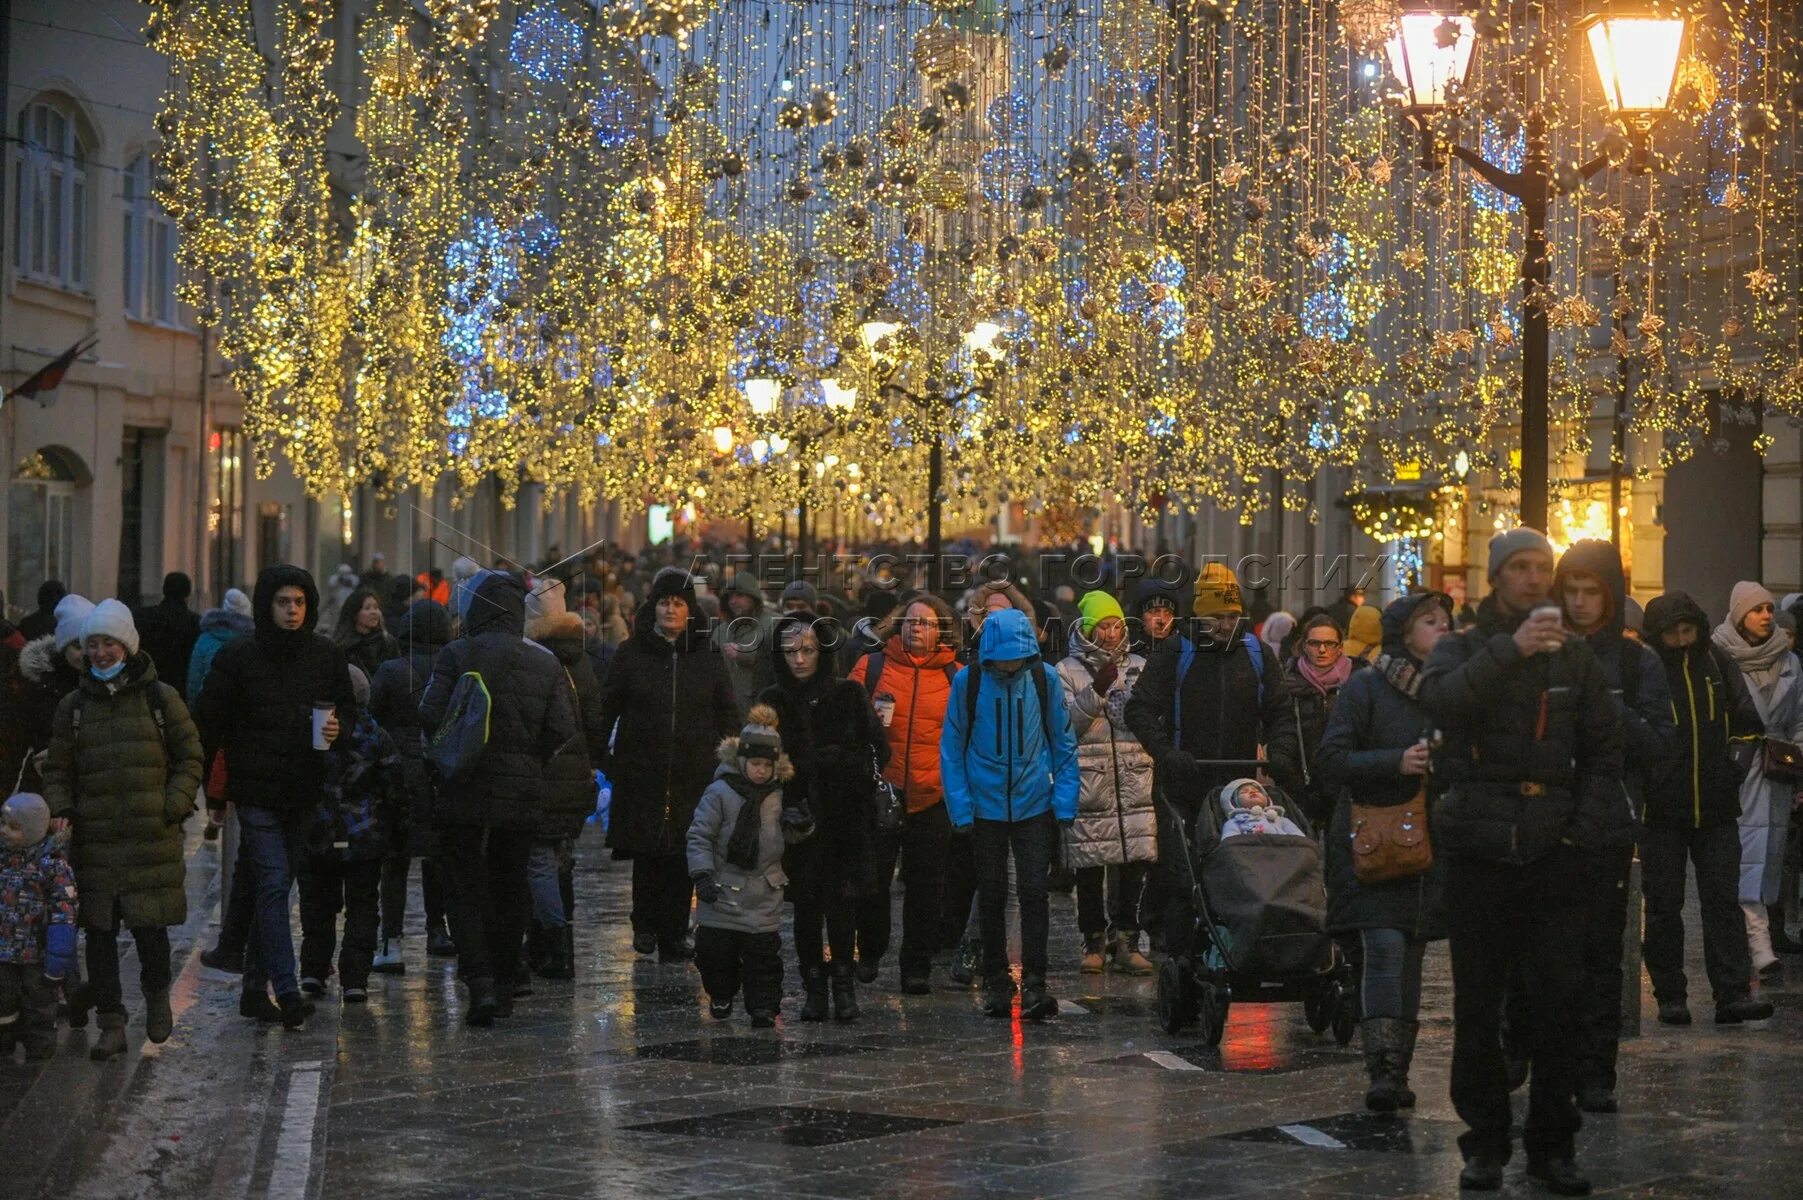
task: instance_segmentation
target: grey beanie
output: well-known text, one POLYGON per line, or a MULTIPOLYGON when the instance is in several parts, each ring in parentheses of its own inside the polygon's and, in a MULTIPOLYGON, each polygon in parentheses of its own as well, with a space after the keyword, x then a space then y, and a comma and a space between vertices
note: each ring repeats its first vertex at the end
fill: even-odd
POLYGON ((2 811, 6 817, 17 823, 25 835, 24 846, 33 846, 43 841, 47 835, 51 818, 47 803, 40 794, 20 792, 15 794, 5 801, 2 811))
POLYGON ((802 601, 812 609, 818 601, 818 591, 812 583, 802 579, 797 579, 787 584, 781 593, 780 602, 785 604, 792 600, 802 601))
POLYGON ((367 708, 370 700, 371 686, 368 676, 360 667, 348 664, 347 669, 352 685, 353 694, 359 708, 367 708))
POLYGON ((1549 559, 1556 557, 1551 543, 1544 533, 1530 527, 1521 526, 1494 534, 1489 543, 1488 552, 1487 579, 1494 581, 1508 559, 1521 552, 1528 550, 1539 550, 1548 555, 1549 559))

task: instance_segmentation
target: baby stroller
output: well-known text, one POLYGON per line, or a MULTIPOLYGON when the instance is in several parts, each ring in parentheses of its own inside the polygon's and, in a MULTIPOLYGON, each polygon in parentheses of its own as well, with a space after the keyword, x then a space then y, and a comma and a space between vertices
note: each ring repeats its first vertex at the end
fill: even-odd
MULTIPOLYGON (((1199 805, 1193 835, 1179 810, 1161 795, 1167 819, 1178 838, 1177 853, 1186 870, 1196 916, 1192 957, 1169 956, 1161 965, 1156 982, 1160 1026, 1172 1036, 1199 1019, 1208 1046, 1220 1044, 1231 1002, 1302 1002, 1308 1025, 1317 1034, 1331 1027, 1339 1045, 1349 1044, 1357 1022, 1357 999, 1350 967, 1340 961, 1326 930, 1326 900, 1321 853, 1304 814, 1286 803, 1275 787, 1267 789, 1304 836, 1257 833, 1222 839, 1222 811, 1212 793, 1199 805)), ((1266 764, 1248 760, 1201 760, 1200 768, 1253 772, 1266 764)))

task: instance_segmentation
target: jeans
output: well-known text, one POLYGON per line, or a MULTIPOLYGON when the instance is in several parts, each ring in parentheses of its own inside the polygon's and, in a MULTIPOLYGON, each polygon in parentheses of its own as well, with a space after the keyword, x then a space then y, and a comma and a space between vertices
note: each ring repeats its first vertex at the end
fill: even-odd
POLYGON ((687 936, 693 896, 693 883, 689 876, 685 855, 646 855, 634 855, 632 862, 632 896, 631 923, 635 934, 648 933, 655 936, 661 946, 669 945, 687 936))
POLYGON ((244 960, 243 984, 244 990, 260 992, 272 986, 278 998, 299 993, 290 917, 290 896, 296 867, 303 861, 306 834, 313 815, 310 811, 282 812, 256 807, 239 807, 242 852, 238 871, 250 873, 253 892, 253 912, 244 960))
MULTIPOLYGON (((95 1012, 125 1015, 117 938, 119 919, 116 910, 110 928, 86 928, 89 987, 95 1012)), ((131 934, 139 956, 141 990, 147 995, 168 990, 172 983, 171 945, 167 926, 132 927, 131 934)))
POLYGON ((884 956, 890 943, 892 905, 890 888, 898 852, 904 889, 900 959, 900 975, 924 977, 929 973, 932 954, 939 937, 948 853, 952 839, 950 821, 942 802, 920 811, 907 813, 900 837, 887 840, 877 866, 881 894, 858 902, 858 950, 860 957, 875 961, 884 956))
POLYGON ((532 844, 527 870, 533 921, 542 927, 560 929, 569 922, 562 880, 573 867, 571 840, 566 838, 535 838, 532 844))
POLYGON ((301 919, 303 934, 300 958, 300 975, 324 981, 328 976, 337 937, 337 918, 341 909, 345 914, 344 932, 337 966, 342 988, 366 988, 377 943, 382 859, 343 861, 327 855, 310 855, 299 879, 301 919))
MULTIPOLYGON (((382 860, 380 895, 382 937, 397 938, 402 937, 405 925, 408 879, 413 859, 404 854, 392 854, 382 860)), ((433 860, 423 857, 420 861, 423 902, 428 929, 445 921, 444 888, 433 860)))
POLYGON ((459 977, 466 981, 490 977, 499 995, 510 995, 530 906, 527 881, 527 865, 533 840, 530 831, 472 826, 449 826, 439 830, 439 859, 448 887, 450 933, 457 948, 459 977))
POLYGON ((978 908, 982 942, 982 970, 986 979, 1009 974, 1006 927, 1007 865, 1011 853, 1016 867, 1016 893, 1019 900, 1023 979, 1043 980, 1046 972, 1049 923, 1048 876, 1059 842, 1058 823, 1049 812, 1033 818, 1012 822, 976 820, 972 836, 978 886, 978 908))
POLYGON ((704 987, 714 1004, 729 1002, 743 987, 745 1008, 748 1013, 764 1012, 774 1015, 780 1007, 783 971, 780 956, 780 937, 776 931, 758 933, 701 926, 695 932, 695 959, 704 987))
POLYGON ((1502 1006, 1514 978, 1527 1004, 1526 1044, 1534 1066, 1522 1142, 1530 1152, 1569 1153, 1582 1121, 1575 1103, 1579 1053, 1578 1029, 1584 978, 1583 956, 1586 877, 1594 868, 1594 856, 1562 846, 1524 867, 1449 855, 1445 894, 1453 974, 1455 1034, 1451 1087, 1453 1105, 1469 1129, 1459 1140, 1466 1158, 1485 1152, 1506 1161, 1510 1153, 1510 1096, 1501 1040, 1502 1006))
POLYGON ((1361 989, 1361 1015, 1366 1018, 1392 1018, 1408 1022, 1417 1022, 1420 1005, 1422 969, 1426 943, 1399 929, 1372 928, 1359 931, 1363 967, 1361 989))
POLYGON ((1141 928, 1141 905, 1151 864, 1142 861, 1118 865, 1082 867, 1076 870, 1076 895, 1079 929, 1086 940, 1100 938, 1109 932, 1129 936, 1137 947, 1137 936, 1141 928))
POLYGON ((1624 984, 1622 960, 1633 849, 1632 845, 1599 850, 1590 863, 1586 879, 1583 957, 1584 979, 1580 1021, 1578 1082, 1582 1085, 1595 1085, 1611 1091, 1615 1088, 1624 984))
POLYGON ((1643 891, 1646 905, 1643 957, 1658 1003, 1684 1003, 1687 999, 1687 978, 1683 968, 1685 935, 1683 917, 1687 857, 1694 864, 1699 898, 1706 970, 1717 1006, 1749 996, 1752 968, 1743 919, 1737 900, 1740 848, 1739 825, 1731 821, 1702 828, 1654 828, 1646 830, 1640 843, 1643 891))

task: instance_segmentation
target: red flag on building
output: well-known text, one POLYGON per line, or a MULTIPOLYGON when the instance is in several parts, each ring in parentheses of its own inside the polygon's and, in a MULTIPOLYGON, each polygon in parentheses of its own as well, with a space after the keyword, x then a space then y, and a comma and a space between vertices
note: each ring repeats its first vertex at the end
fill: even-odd
POLYGON ((50 400, 40 399, 57 388, 69 368, 78 358, 96 345, 99 338, 95 336, 83 338, 8 392, 5 398, 10 399, 21 397, 39 399, 41 404, 47 405, 50 400))

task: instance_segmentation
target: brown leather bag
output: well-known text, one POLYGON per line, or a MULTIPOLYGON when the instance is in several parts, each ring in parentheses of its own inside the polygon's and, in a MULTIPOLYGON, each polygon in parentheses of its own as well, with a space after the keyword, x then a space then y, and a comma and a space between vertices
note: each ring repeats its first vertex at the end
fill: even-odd
POLYGON ((1803 749, 1796 744, 1778 738, 1766 737, 1762 739, 1762 761, 1763 775, 1767 780, 1795 786, 1803 783, 1803 749))
POLYGON ((1373 884, 1420 875, 1431 868, 1434 858, 1427 825, 1428 805, 1425 776, 1414 798, 1399 805, 1367 805, 1354 802, 1351 807, 1351 843, 1355 876, 1360 883, 1373 884))

